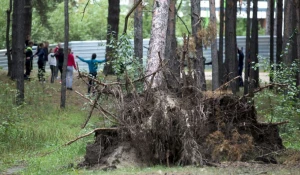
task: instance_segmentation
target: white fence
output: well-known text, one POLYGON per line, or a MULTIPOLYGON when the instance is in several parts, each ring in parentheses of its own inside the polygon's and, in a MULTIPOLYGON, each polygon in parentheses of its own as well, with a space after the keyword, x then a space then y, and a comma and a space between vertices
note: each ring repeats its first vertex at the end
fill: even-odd
MULTIPOLYGON (((98 59, 104 59, 105 57, 105 45, 106 41, 104 40, 100 40, 102 41, 73 41, 69 43, 69 47, 71 48, 75 55, 78 55, 86 59, 90 59, 92 53, 96 53, 98 59)), ((259 55, 263 57, 269 57, 269 51, 270 47, 269 36, 259 36, 259 55)), ((5 54, 7 50, 0 50, 0 67, 4 69, 7 69, 7 58, 5 54)), ((144 62, 146 62, 148 48, 149 46, 149 39, 144 39, 143 42, 143 48, 144 62)), ((237 39, 237 46, 239 47, 243 47, 245 52, 246 39, 245 36, 238 36, 237 39)), ((206 58, 206 62, 209 62, 211 59, 211 52, 210 47, 207 47, 204 51, 204 57, 206 58)), ((81 69, 88 69, 87 64, 84 63, 76 59, 76 61, 81 69)), ((274 44, 275 48, 274 49, 274 55, 276 51, 276 39, 275 37, 274 44)), ((34 66, 38 65, 36 63, 37 59, 36 58, 34 62, 34 66)), ((100 67, 100 69, 103 68, 103 63, 100 67)), ((51 45, 52 48, 55 45, 51 45)), ((35 49, 34 47, 34 51, 35 53, 35 49)))

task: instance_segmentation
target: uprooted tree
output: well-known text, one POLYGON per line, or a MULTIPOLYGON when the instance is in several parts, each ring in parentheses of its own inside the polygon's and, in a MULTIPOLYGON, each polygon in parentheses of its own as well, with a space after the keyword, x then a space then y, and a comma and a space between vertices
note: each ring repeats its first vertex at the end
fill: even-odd
MULTIPOLYGON (((92 97, 81 96, 90 102, 91 110, 83 128, 87 124, 94 110, 99 110, 103 116, 104 123, 110 123, 109 127, 98 128, 67 143, 67 145, 85 136, 95 133, 95 142, 87 145, 85 160, 80 164, 87 166, 95 165, 106 166, 115 166, 121 164, 125 165, 129 161, 139 164, 148 165, 158 164, 171 165, 202 165, 223 160, 247 160, 265 156, 270 153, 284 148, 277 126, 284 123, 258 123, 255 109, 252 103, 248 103, 247 95, 239 97, 224 93, 221 90, 239 77, 234 78, 209 94, 200 90, 194 83, 198 78, 193 72, 193 61, 188 55, 193 44, 188 36, 183 36, 183 46, 178 48, 177 58, 180 62, 180 77, 173 76, 177 83, 170 85, 166 79, 175 74, 168 67, 163 52, 167 20, 158 20, 163 16, 168 16, 169 0, 159 0, 154 9, 152 35, 148 57, 148 65, 146 74, 136 79, 130 79, 125 70, 125 81, 108 83, 94 79, 96 91, 92 97), (140 85, 144 86, 143 91, 138 91, 140 85), (103 104, 107 101, 114 105, 103 104), (185 64, 187 64, 187 71, 185 71, 185 64), (154 28, 160 26, 162 28, 154 28)), ((90 77, 86 74, 79 72, 79 76, 84 80, 90 77)))

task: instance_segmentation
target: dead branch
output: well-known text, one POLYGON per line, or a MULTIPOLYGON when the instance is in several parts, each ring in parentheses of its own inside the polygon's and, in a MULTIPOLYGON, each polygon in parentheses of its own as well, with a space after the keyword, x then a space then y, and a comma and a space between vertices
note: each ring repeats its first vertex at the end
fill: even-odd
MULTIPOLYGON (((260 88, 255 89, 253 93, 256 93, 261 91, 267 88, 275 86, 283 87, 287 87, 288 85, 287 84, 273 83, 271 84, 269 84, 263 87, 258 87, 260 88)), ((244 97, 248 97, 250 94, 249 93, 243 96, 244 97)))
POLYGON ((189 35, 190 33, 191 35, 191 33, 188 28, 184 21, 182 19, 178 14, 177 12, 176 15, 178 17, 185 27, 189 35))
POLYGON ((117 130, 117 128, 97 128, 89 132, 74 139, 64 144, 63 146, 67 146, 77 141, 78 140, 88 136, 92 134, 97 131, 113 130, 117 130))
POLYGON ((82 11, 83 15, 81 21, 82 21, 84 17, 85 11, 90 1, 91 0, 88 0, 86 4, 85 5, 83 12, 82 11))
POLYGON ((89 115, 86 120, 84 124, 83 124, 81 128, 83 128, 81 129, 85 128, 86 125, 90 119, 95 108, 97 103, 98 103, 98 99, 100 98, 101 94, 99 91, 96 100, 95 98, 93 105, 92 104, 92 109, 90 111, 89 115))
MULTIPOLYGON (((105 118, 109 120, 110 122, 115 123, 116 123, 116 122, 110 119, 102 110, 103 109, 99 109, 96 105, 95 107, 96 109, 100 110, 102 114, 103 114, 105 118)), ((90 105, 93 105, 93 101, 90 99, 86 97, 82 94, 77 91, 74 92, 76 93, 82 97, 90 102, 90 105)))
POLYGON ((289 121, 284 121, 282 122, 268 123, 261 123, 259 124, 270 125, 278 125, 276 126, 280 125, 283 125, 289 123, 289 121))
POLYGON ((219 91, 220 90, 228 86, 231 82, 236 80, 237 79, 241 77, 239 76, 236 77, 225 83, 215 90, 213 92, 219 91))
POLYGON ((143 0, 140 0, 135 4, 134 5, 131 9, 127 14, 125 18, 125 23, 124 27, 123 34, 126 34, 127 33, 127 29, 128 19, 131 14, 138 6, 142 1, 143 0))

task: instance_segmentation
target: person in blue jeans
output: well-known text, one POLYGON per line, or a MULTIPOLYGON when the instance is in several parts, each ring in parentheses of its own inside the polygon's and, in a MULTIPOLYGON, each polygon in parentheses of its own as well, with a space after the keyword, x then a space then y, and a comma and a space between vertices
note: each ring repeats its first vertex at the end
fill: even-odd
MULTIPOLYGON (((89 73, 91 77, 95 79, 97 75, 98 64, 104 63, 105 61, 105 59, 101 60, 96 60, 97 55, 94 53, 93 53, 91 58, 90 60, 86 60, 76 55, 77 58, 82 61, 88 64, 89 69, 89 73)), ((93 82, 92 79, 89 80, 88 93, 90 93, 91 87, 93 82)))

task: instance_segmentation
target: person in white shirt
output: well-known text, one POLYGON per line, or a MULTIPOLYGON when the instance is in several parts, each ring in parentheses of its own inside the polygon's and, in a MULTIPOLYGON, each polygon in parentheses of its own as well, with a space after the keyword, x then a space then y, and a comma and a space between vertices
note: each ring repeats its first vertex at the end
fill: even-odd
POLYGON ((54 50, 52 49, 50 49, 48 56, 48 61, 50 66, 51 72, 51 81, 49 82, 54 83, 55 76, 56 64, 57 66, 56 61, 56 57, 54 55, 54 50))

